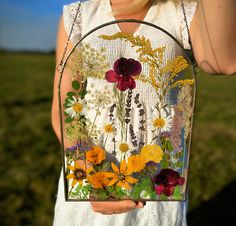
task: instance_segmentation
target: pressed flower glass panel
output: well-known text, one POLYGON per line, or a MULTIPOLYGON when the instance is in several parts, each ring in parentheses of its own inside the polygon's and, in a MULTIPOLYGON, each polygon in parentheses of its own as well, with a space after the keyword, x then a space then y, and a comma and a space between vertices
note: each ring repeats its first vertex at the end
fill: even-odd
POLYGON ((146 23, 140 23, 138 31, 133 34, 119 32, 118 22, 103 25, 87 34, 77 43, 69 54, 64 64, 59 85, 60 110, 65 190, 66 200, 118 200, 123 199, 164 201, 173 200, 186 200, 188 164, 190 151, 192 121, 194 108, 195 80, 191 62, 188 55, 179 42, 168 33, 153 25, 146 23))

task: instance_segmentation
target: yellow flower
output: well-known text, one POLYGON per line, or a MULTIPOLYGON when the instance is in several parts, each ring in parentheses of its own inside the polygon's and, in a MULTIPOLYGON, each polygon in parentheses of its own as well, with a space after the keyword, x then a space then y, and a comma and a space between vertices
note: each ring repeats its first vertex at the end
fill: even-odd
POLYGON ((172 84, 171 88, 174 88, 178 86, 178 87, 188 85, 194 85, 195 82, 194 79, 186 79, 184 80, 179 80, 172 84))
POLYGON ((147 163, 149 161, 153 161, 157 163, 158 163, 162 160, 163 154, 163 152, 160 146, 156 144, 150 145, 152 144, 147 144, 149 145, 145 145, 141 150, 140 154, 144 159, 145 163, 147 163))
POLYGON ((102 187, 108 186, 109 181, 110 181, 107 176, 106 173, 107 172, 95 172, 97 173, 88 176, 87 179, 90 184, 93 185, 94 188, 104 188, 102 187))
POLYGON ((112 124, 106 124, 104 127, 104 131, 107 133, 113 133, 114 130, 112 124))
POLYGON ((105 158, 105 153, 104 149, 98 146, 93 146, 91 150, 86 152, 86 159, 87 161, 92 163, 95 164, 100 164, 105 158))
POLYGON ((72 173, 67 175, 66 178, 69 179, 73 179, 72 183, 72 187, 74 187, 78 182, 81 186, 83 183, 83 179, 86 179, 89 173, 93 171, 93 167, 89 167, 88 169, 85 169, 85 165, 79 165, 77 161, 75 162, 75 166, 70 165, 66 166, 72 171, 72 173))
POLYGON ((166 123, 164 119, 162 118, 157 118, 153 120, 153 126, 159 128, 163 128, 164 127, 166 123))
POLYGON ((129 147, 127 143, 121 143, 119 146, 119 150, 122 152, 127 152, 129 149, 129 147))
POLYGON ((123 187, 127 189, 131 189, 129 183, 132 184, 137 183, 135 182, 139 181, 131 176, 129 176, 133 173, 132 168, 128 169, 127 166, 126 161, 124 158, 120 164, 120 170, 112 161, 111 166, 114 172, 106 172, 106 176, 110 178, 112 178, 108 184, 108 186, 111 186, 117 183, 116 186, 123 187))
POLYGON ((130 170, 132 172, 140 172, 143 168, 144 170, 145 164, 145 160, 141 155, 137 154, 138 155, 131 155, 128 159, 127 168, 128 172, 130 170))

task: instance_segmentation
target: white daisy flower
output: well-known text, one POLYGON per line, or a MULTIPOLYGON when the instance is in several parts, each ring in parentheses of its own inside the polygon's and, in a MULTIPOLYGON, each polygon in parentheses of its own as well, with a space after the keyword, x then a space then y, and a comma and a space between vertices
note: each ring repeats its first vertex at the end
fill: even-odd
POLYGON ((172 127, 172 120, 173 116, 171 114, 167 114, 167 112, 163 109, 161 109, 161 114, 156 114, 156 117, 153 118, 151 124, 152 122, 152 128, 157 129, 162 132, 166 131, 170 131, 172 127))
POLYGON ((80 98, 76 98, 75 96, 72 96, 73 100, 71 99, 67 102, 69 102, 67 106, 69 107, 64 111, 72 118, 74 118, 78 115, 85 115, 87 107, 86 104, 87 104, 85 100, 80 98))
POLYGON ((126 161, 130 155, 130 153, 133 147, 131 143, 127 142, 125 142, 119 141, 121 142, 117 142, 116 147, 116 157, 120 162, 125 156, 126 161))

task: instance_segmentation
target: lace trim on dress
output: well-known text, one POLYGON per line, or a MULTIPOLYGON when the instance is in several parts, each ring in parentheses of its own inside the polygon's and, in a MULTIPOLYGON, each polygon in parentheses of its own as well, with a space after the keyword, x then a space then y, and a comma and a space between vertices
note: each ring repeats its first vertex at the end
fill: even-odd
MULTIPOLYGON (((184 16, 183 11, 180 3, 178 6, 178 12, 177 10, 178 15, 180 30, 180 37, 182 41, 182 43, 185 49, 190 49, 190 47, 188 37, 188 33, 185 20, 184 21, 184 16)), ((185 10, 188 24, 189 29, 190 29, 190 25, 196 10, 197 4, 197 2, 190 2, 185 0, 184 3, 185 10)))
POLYGON ((63 10, 64 27, 67 34, 69 35, 78 7, 80 7, 73 29, 72 35, 70 40, 72 44, 76 44, 79 40, 81 38, 82 32, 81 23, 82 25, 81 7, 82 6, 81 2, 76 2, 68 5, 64 5, 63 10))

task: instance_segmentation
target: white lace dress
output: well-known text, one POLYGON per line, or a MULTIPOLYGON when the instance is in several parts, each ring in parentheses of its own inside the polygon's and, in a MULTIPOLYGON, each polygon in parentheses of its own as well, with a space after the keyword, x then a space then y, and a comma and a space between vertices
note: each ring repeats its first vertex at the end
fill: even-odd
MULTIPOLYGON (((65 202, 64 194, 63 179, 62 173, 61 172, 58 188, 57 200, 55 206, 54 222, 53 223, 54 226, 93 226, 97 225, 102 226, 144 226, 148 225, 165 226, 186 226, 186 222, 187 202, 179 202, 175 201, 163 202, 147 201, 144 208, 135 210, 127 213, 110 215, 102 215, 102 214, 93 212, 93 211, 89 202, 65 202)), ((111 6, 109 0, 91 0, 89 1, 72 3, 64 6, 63 14, 65 29, 69 34, 71 25, 79 3, 80 5, 80 11, 72 34, 71 41, 74 45, 77 43, 81 36, 85 34, 93 28, 101 24, 114 20, 114 18, 111 13, 111 6)), ((168 2, 155 4, 153 3, 144 20, 157 25, 165 29, 178 39, 182 43, 185 48, 189 48, 187 30, 183 17, 183 13, 180 5, 176 5, 171 1, 166 1, 168 2)), ((185 4, 187 19, 190 24, 196 8, 196 3, 186 3, 185 4)), ((149 104, 151 107, 153 98, 148 91, 148 88, 143 87, 138 90, 146 100, 150 100, 149 104)), ((94 81, 93 77, 88 82, 88 86, 95 84, 98 90, 102 90, 104 87, 102 82, 94 81)), ((127 56, 134 53, 129 48, 125 49, 118 45, 119 52, 122 49, 122 55, 127 56)), ((145 34, 147 27, 148 26, 139 26, 134 35, 140 34, 145 34)), ((166 43, 167 41, 164 35, 158 35, 158 43, 166 43)), ((173 55, 173 43, 171 43, 172 47, 166 54, 167 58, 173 55)), ((114 33, 120 31, 118 25, 113 25, 112 28, 114 33)), ((149 35, 152 40, 157 39, 157 34, 156 36, 149 35)), ((88 112, 88 118, 90 113, 93 118, 93 112, 88 112)), ((140 87, 138 83, 137 88, 140 87)))

